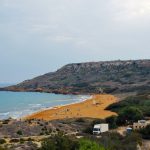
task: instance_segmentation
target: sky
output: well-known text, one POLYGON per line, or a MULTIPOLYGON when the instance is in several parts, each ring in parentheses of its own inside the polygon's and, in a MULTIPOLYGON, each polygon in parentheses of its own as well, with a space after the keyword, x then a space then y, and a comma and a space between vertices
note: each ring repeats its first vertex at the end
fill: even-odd
POLYGON ((57 70, 57 69, 66 64, 70 63, 96 61, 115 60, 122 59, 120 60, 139 59, 150 59, 150 1, 148 0, 72 0, 0 0, 0 83, 17 83, 27 79, 30 79, 38 75, 57 70))

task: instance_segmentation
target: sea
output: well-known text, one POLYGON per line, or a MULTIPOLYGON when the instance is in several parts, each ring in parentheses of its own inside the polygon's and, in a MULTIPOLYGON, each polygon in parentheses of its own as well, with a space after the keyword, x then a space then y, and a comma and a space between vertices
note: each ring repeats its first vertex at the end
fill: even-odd
POLYGON ((90 98, 90 95, 69 95, 55 94, 47 93, 29 92, 14 92, 4 91, 0 91, 0 120, 6 119, 9 118, 18 119, 25 116, 36 112, 39 111, 56 106, 66 105, 68 104, 80 102, 89 98, 90 98))

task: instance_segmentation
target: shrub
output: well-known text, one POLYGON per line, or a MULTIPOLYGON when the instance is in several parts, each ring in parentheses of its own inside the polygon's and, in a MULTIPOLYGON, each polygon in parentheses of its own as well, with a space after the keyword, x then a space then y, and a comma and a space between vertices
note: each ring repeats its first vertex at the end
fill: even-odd
POLYGON ((28 120, 28 124, 32 124, 32 120, 28 120))
POLYGON ((10 143, 17 143, 21 141, 18 139, 12 139, 11 138, 10 143))
POLYGON ((86 139, 81 139, 79 142, 79 150, 107 150, 105 148, 94 141, 86 139))
POLYGON ((134 96, 130 96, 121 101, 120 101, 117 103, 112 104, 107 107, 106 109, 109 110, 114 111, 118 113, 122 111, 124 109, 130 107, 128 106, 133 107, 135 107, 139 109, 143 114, 145 116, 150 116, 150 110, 149 112, 150 105, 150 101, 149 92, 144 93, 142 92, 143 93, 138 93, 138 94, 134 96))
POLYGON ((83 133, 92 134, 93 132, 93 126, 90 126, 86 127, 83 131, 83 133))
POLYGON ((114 132, 112 133, 107 133, 103 134, 101 138, 98 139, 98 138, 92 136, 88 139, 83 138, 81 139, 74 139, 73 137, 65 136, 64 135, 59 133, 59 134, 44 140, 42 143, 42 148, 41 146, 40 150, 134 150, 137 148, 137 144, 141 144, 142 139, 141 138, 139 134, 135 133, 134 132, 126 136, 123 136, 118 133, 114 132))
POLYGON ((7 150, 5 149, 7 148, 4 149, 4 148, 0 146, 0 150, 7 150))
POLYGON ((83 131, 83 133, 85 133, 92 134, 93 132, 93 128, 95 124, 105 123, 104 122, 106 121, 101 119, 100 119, 97 119, 93 120, 91 124, 86 127, 83 131))
POLYGON ((45 125, 48 125, 49 123, 50 122, 45 122, 45 125))
POLYGON ((51 141, 53 140, 47 139, 42 142, 42 148, 41 146, 40 150, 56 150, 56 147, 55 142, 51 141))
POLYGON ((23 134, 21 130, 18 130, 17 133, 19 135, 23 135, 23 134))
POLYGON ((76 122, 84 122, 86 121, 82 118, 78 118, 77 117, 76 122))
POLYGON ((21 145, 22 144, 26 141, 25 140, 21 138, 20 141, 21 145))
POLYGON ((139 130, 138 132, 141 133, 142 137, 142 138, 146 139, 150 139, 150 125, 149 125, 144 128, 139 130))
POLYGON ((140 144, 138 145, 142 145, 142 140, 141 135, 135 132, 130 133, 132 134, 127 134, 125 138, 124 144, 128 144, 133 145, 134 144, 135 145, 140 144), (131 143, 131 141, 132 141, 132 142, 131 143))
POLYGON ((71 138, 66 136, 61 133, 59 133, 59 134, 52 137, 44 140, 42 143, 42 148, 41 146, 40 150, 76 150, 78 147, 78 142, 75 140, 71 139, 71 138))
POLYGON ((3 124, 8 124, 10 120, 8 119, 7 119, 3 121, 3 124))
POLYGON ((40 135, 44 135, 44 132, 41 132, 40 135))
POLYGON ((102 119, 96 119, 94 120, 93 120, 92 124, 91 122, 92 127, 96 124, 104 123, 106 121, 102 119))
POLYGON ((109 128, 112 129, 118 128, 117 127, 117 116, 111 116, 107 118, 106 119, 106 123, 108 123, 109 124, 109 128))
POLYGON ((34 141, 34 139, 30 138, 28 138, 27 141, 34 141))
POLYGON ((97 142, 104 146, 107 150, 136 150, 137 148, 137 144, 141 144, 142 140, 140 135, 136 133, 134 133, 134 132, 125 136, 120 135, 119 133, 113 132, 111 133, 107 133, 103 134, 103 135, 97 142))
POLYGON ((130 124, 141 119, 143 119, 143 114, 138 108, 134 107, 128 107, 124 109, 119 113, 117 120, 117 124, 120 125, 130 124))
POLYGON ((4 139, 0 139, 0 144, 2 144, 6 143, 6 140, 4 139))

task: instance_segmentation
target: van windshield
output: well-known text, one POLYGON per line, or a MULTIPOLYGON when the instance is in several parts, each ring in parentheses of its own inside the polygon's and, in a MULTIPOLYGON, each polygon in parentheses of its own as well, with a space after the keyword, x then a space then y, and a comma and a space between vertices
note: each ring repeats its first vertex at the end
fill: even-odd
POLYGON ((100 129, 98 128, 94 128, 93 131, 100 131, 100 129))

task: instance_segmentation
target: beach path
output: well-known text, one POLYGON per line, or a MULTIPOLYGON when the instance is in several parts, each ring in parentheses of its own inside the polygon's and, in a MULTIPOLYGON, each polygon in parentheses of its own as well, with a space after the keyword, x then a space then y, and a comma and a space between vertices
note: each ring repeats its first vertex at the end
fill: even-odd
POLYGON ((94 118, 98 118, 103 119, 112 115, 118 115, 114 112, 112 112, 104 109, 112 103, 116 103, 117 102, 117 98, 115 96, 106 94, 101 94, 103 95, 93 95, 92 98, 79 103, 72 104, 64 106, 57 106, 50 109, 44 110, 30 115, 24 118, 27 119, 35 119, 52 120, 60 119, 73 118, 78 118, 85 117, 94 118))

